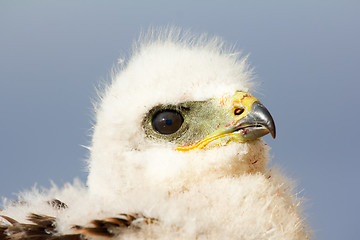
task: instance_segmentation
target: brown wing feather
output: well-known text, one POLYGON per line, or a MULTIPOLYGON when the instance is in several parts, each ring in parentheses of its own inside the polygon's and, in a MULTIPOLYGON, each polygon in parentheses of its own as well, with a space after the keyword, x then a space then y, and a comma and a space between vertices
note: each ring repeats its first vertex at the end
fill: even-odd
MULTIPOLYGON (((139 229, 139 223, 150 224, 158 220, 152 218, 148 218, 141 214, 120 214, 116 217, 107 218, 100 220, 94 220, 90 222, 89 226, 74 225, 72 229, 74 230, 73 234, 60 235, 57 231, 56 226, 56 218, 50 216, 31 213, 27 219, 31 222, 30 224, 20 223, 14 219, 7 216, 0 215, 0 217, 6 220, 8 224, 0 224, 0 240, 79 240, 86 239, 86 236, 92 236, 111 237, 120 234, 124 231, 132 229, 139 229)), ((63 210, 69 207, 66 204, 57 199, 53 199, 47 202, 49 205, 58 210, 63 210)))
POLYGON ((2 240, 6 239, 7 235, 6 236, 5 232, 7 228, 8 227, 0 225, 0 239, 2 240))
POLYGON ((5 216, 0 216, 4 219, 10 223, 7 225, 0 225, 0 240, 78 240, 85 239, 79 234, 57 235, 56 226, 56 218, 48 216, 45 215, 31 214, 28 216, 28 220, 33 223, 29 224, 20 223, 13 219, 9 217, 5 216))
POLYGON ((111 237, 119 234, 123 231, 133 229, 139 229, 138 225, 134 225, 134 223, 138 223, 142 222, 146 224, 150 224, 156 222, 157 220, 153 218, 146 217, 141 214, 119 214, 118 217, 107 218, 100 220, 94 220, 89 223, 93 226, 86 227, 77 225, 73 226, 74 232, 76 233, 80 233, 86 236, 87 235, 94 236, 111 237))
POLYGON ((74 234, 59 235, 56 229, 56 218, 47 215, 31 214, 27 217, 31 224, 20 223, 14 219, 7 216, 0 215, 0 217, 6 220, 10 224, 4 225, 0 225, 0 240, 81 240, 86 239, 86 236, 91 236, 112 237, 122 233, 124 231, 137 229, 141 228, 135 223, 140 223, 151 224, 157 221, 156 219, 146 217, 140 214, 119 214, 118 217, 107 218, 100 220, 94 220, 90 222, 90 226, 83 226, 77 225, 73 226, 74 234))

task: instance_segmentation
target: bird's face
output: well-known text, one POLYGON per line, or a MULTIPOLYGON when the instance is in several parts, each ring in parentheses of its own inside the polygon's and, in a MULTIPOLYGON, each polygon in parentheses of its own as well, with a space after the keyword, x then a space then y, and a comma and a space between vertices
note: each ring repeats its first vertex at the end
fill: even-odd
POLYGON ((143 128, 147 136, 155 141, 171 142, 176 146, 173 150, 180 151, 192 151, 202 149, 208 149, 227 145, 231 143, 243 143, 247 141, 255 140, 269 133, 275 138, 276 132, 274 122, 269 112, 256 98, 245 92, 237 91, 233 94, 227 94, 217 98, 213 98, 205 101, 189 101, 173 105, 159 105, 152 108, 146 115, 143 122, 143 128))
POLYGON ((236 54, 226 54, 222 52, 220 44, 211 44, 207 46, 188 46, 167 41, 156 41, 137 51, 126 67, 115 76, 112 84, 107 90, 97 110, 89 167, 88 183, 90 191, 104 195, 123 195, 135 189, 161 187, 168 191, 185 188, 197 182, 207 179, 216 179, 227 176, 235 177, 244 173, 264 171, 267 160, 268 149, 265 143, 259 139, 269 132, 275 138, 275 126, 271 115, 261 103, 249 93, 251 73, 244 59, 238 59, 236 54))

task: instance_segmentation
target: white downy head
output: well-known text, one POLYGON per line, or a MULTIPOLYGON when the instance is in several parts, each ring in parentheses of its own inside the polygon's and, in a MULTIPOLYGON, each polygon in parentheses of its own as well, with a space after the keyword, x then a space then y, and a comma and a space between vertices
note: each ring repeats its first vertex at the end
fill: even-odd
POLYGON ((182 33, 177 29, 171 28, 151 32, 143 37, 135 44, 131 58, 113 78, 112 82, 105 92, 96 110, 96 120, 90 156, 88 185, 91 192, 104 195, 113 195, 117 196, 137 188, 163 187, 167 191, 174 189, 187 187, 200 179, 217 178, 228 175, 234 176, 245 172, 262 171, 266 164, 267 154, 267 146, 260 140, 244 143, 238 143, 206 150, 196 150, 187 152, 175 151, 176 144, 170 141, 166 142, 147 137, 143 126, 146 115, 153 107, 162 104, 170 104, 174 105, 188 101, 202 101, 240 91, 249 92, 251 89, 252 71, 246 62, 246 57, 242 57, 231 49, 224 47, 224 43, 218 38, 208 38, 204 35, 196 36, 186 33, 182 33), (249 163, 255 160, 256 164, 249 163))

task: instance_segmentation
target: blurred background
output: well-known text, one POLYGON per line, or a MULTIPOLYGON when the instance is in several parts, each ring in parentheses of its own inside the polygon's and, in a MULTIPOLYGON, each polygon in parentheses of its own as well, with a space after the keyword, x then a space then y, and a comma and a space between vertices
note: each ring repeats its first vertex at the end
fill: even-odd
POLYGON ((82 146, 90 143, 92 111, 91 99, 96 97, 95 87, 101 82, 109 80, 111 67, 116 64, 118 57, 129 55, 132 42, 142 30, 146 31, 149 26, 175 25, 199 33, 205 32, 223 37, 229 44, 234 44, 246 54, 250 53, 249 61, 256 71, 258 86, 254 94, 267 106, 276 121, 278 134, 276 140, 266 137, 267 142, 272 148, 272 165, 278 166, 290 177, 297 180, 297 190, 305 199, 305 213, 316 239, 360 239, 359 223, 360 181, 359 135, 360 103, 360 1, 305 0, 299 1, 229 1, 189 1, 120 1, 64 0, 58 1, 40 0, 8 1, 0 0, 0 196, 16 199, 16 193, 37 186, 50 187, 50 180, 61 186, 77 177, 86 182, 86 159, 89 152, 82 146))

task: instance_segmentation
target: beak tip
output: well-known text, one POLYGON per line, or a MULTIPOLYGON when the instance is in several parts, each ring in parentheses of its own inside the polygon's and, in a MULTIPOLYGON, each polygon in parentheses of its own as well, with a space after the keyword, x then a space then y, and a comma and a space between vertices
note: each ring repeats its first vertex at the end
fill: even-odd
POLYGON ((271 135, 274 140, 276 137, 276 132, 271 132, 271 135))
POLYGON ((269 129, 269 131, 273 139, 277 138, 276 137, 276 130, 275 125, 272 119, 272 124, 270 125, 272 125, 269 129))
POLYGON ((275 125, 273 120, 272 119, 272 123, 271 126, 272 124, 271 128, 269 128, 270 133, 273 139, 277 138, 276 137, 276 130, 275 125))

